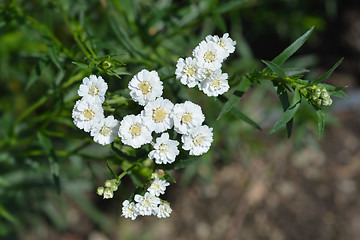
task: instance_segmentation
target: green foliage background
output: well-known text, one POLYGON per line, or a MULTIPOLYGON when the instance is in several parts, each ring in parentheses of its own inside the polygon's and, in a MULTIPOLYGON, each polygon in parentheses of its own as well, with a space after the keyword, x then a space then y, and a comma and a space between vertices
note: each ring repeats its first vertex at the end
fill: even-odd
MULTIPOLYGON (((131 112, 138 110, 128 97, 126 87, 132 75, 144 68, 157 71, 164 82, 165 96, 175 102, 181 102, 188 98, 202 106, 209 125, 215 128, 215 141, 210 152, 183 172, 182 183, 198 174, 199 165, 205 165, 210 174, 216 162, 225 163, 233 158, 234 149, 247 144, 256 149, 256 139, 252 136, 255 130, 230 114, 216 121, 223 105, 219 99, 209 98, 197 90, 184 88, 174 77, 176 62, 179 57, 190 56, 193 48, 207 35, 228 33, 237 43, 237 51, 224 64, 223 71, 229 73, 231 86, 238 86, 242 75, 265 67, 259 59, 271 60, 293 41, 307 31, 312 25, 316 28, 308 45, 317 44, 317 35, 328 27, 325 19, 336 16, 336 2, 332 0, 321 1, 243 0, 218 1, 122 0, 60 1, 52 0, 0 1, 0 74, 0 235, 2 239, 17 239, 17 233, 30 228, 40 232, 50 224, 59 230, 66 230, 70 223, 66 221, 66 212, 70 204, 77 204, 99 229, 108 229, 114 226, 96 205, 95 189, 109 176, 105 161, 111 162, 117 171, 126 168, 126 162, 120 160, 109 147, 104 147, 94 144, 89 136, 75 127, 72 122, 71 112, 77 97, 76 91, 83 77, 93 74, 101 75, 109 85, 111 105, 105 106, 109 112, 114 112, 118 119, 131 112), (324 9, 318 13, 312 9, 324 9)), ((257 86, 247 98, 248 106, 241 102, 240 108, 255 119, 262 128, 267 119, 261 117, 280 110, 278 100, 268 102, 271 87, 268 83, 257 86)), ((297 145, 302 143, 301 138, 308 130, 307 121, 316 122, 317 116, 304 107, 294 132, 297 145)), ((286 66, 313 67, 317 62, 317 56, 297 54, 286 66)), ((116 201, 120 202, 131 193, 131 184, 127 183, 119 195, 116 201)))

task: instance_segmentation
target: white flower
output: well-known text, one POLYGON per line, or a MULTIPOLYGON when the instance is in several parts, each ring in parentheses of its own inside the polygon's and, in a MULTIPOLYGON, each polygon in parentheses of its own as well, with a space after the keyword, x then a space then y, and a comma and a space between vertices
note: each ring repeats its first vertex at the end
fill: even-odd
POLYGON ((92 137, 93 135, 93 140, 98 143, 104 145, 108 144, 114 141, 114 139, 117 135, 119 127, 119 121, 115 119, 114 118, 113 116, 109 116, 101 119, 99 123, 94 126, 90 134, 92 137))
POLYGON ((201 68, 205 68, 215 70, 221 68, 221 64, 225 57, 224 52, 219 45, 213 42, 209 42, 203 41, 193 50, 193 55, 197 61, 197 65, 201 68))
POLYGON ((139 214, 143 216, 151 215, 152 213, 157 212, 158 204, 160 204, 161 201, 160 198, 159 198, 148 192, 146 192, 144 196, 142 196, 138 194, 135 195, 134 200, 137 202, 135 206, 139 214))
POLYGON ((173 121, 170 115, 172 111, 174 105, 170 100, 159 97, 154 101, 150 102, 144 107, 143 116, 144 121, 149 129, 152 131, 153 130, 157 133, 159 133, 171 128, 172 128, 173 124, 173 121))
POLYGON ((207 152, 209 149, 213 140, 213 135, 212 131, 213 129, 205 125, 196 128, 190 131, 188 135, 183 135, 181 139, 184 144, 183 144, 182 148, 185 150, 190 150, 189 154, 192 155, 198 156, 203 154, 207 152))
POLYGON ((98 187, 96 193, 101 196, 103 195, 104 191, 104 187, 98 187))
POLYGON ((228 91, 230 87, 228 83, 228 74, 226 73, 222 73, 221 69, 219 69, 214 72, 214 74, 204 81, 199 84, 199 89, 203 91, 206 95, 211 96, 217 96, 222 94, 228 91))
POLYGON ((158 164, 165 164, 174 162, 176 157, 179 153, 179 151, 177 147, 179 144, 179 142, 175 140, 170 140, 169 138, 169 134, 164 132, 161 136, 156 139, 156 143, 153 145, 154 149, 147 156, 151 159, 155 159, 155 163, 158 164))
POLYGON ((170 183, 164 180, 162 180, 158 178, 156 178, 152 183, 148 189, 147 190, 149 193, 155 196, 160 196, 160 194, 164 194, 166 189, 166 187, 170 185, 170 183))
POLYGON ((113 198, 113 190, 110 188, 105 188, 104 192, 103 193, 103 198, 106 199, 113 198))
POLYGON ((136 209, 135 204, 134 202, 130 202, 127 200, 126 200, 121 204, 123 205, 122 210, 122 215, 120 216, 124 216, 126 218, 132 218, 130 219, 135 220, 138 215, 138 213, 136 209))
POLYGON ((104 102, 105 98, 105 94, 108 88, 108 86, 101 76, 97 77, 94 75, 90 75, 90 78, 86 77, 84 78, 82 83, 80 86, 78 91, 78 95, 83 97, 84 100, 101 104, 104 102))
POLYGON ((158 209, 156 213, 156 216, 159 218, 164 218, 169 217, 172 211, 172 210, 169 203, 164 201, 162 201, 158 207, 158 209))
POLYGON ((99 104, 82 99, 77 101, 73 109, 72 114, 73 121, 76 126, 80 129, 82 129, 86 132, 90 132, 94 126, 96 126, 101 119, 104 118, 102 106, 99 104))
POLYGON ((195 87, 198 83, 199 82, 196 77, 197 69, 198 69, 197 62, 195 58, 188 57, 184 60, 183 58, 179 58, 176 67, 175 75, 176 73, 176 79, 180 79, 180 82, 185 85, 186 85, 191 88, 195 87))
POLYGON ((153 70, 153 71, 149 72, 148 70, 144 69, 143 69, 133 77, 129 83, 128 87, 131 91, 130 90, 130 95, 136 103, 137 102, 143 106, 147 104, 148 102, 153 101, 158 97, 162 96, 163 87, 162 82, 159 77, 157 72, 153 70))
POLYGON ((199 68, 196 74, 196 76, 199 81, 198 85, 202 84, 200 83, 204 81, 205 81, 211 77, 218 69, 213 69, 215 70, 204 68, 199 68))
POLYGON ((222 38, 220 38, 216 35, 213 36, 209 35, 206 37, 206 41, 209 42, 214 42, 220 46, 223 50, 225 53, 225 55, 226 59, 229 55, 229 54, 234 52, 235 50, 236 41, 234 41, 230 38, 228 33, 224 33, 222 38))
POLYGON ((118 134, 124 144, 132 146, 134 148, 138 148, 144 144, 149 143, 150 143, 152 139, 151 132, 145 125, 141 116, 140 115, 134 116, 136 115, 126 115, 120 123, 118 134))
POLYGON ((186 134, 192 129, 196 127, 201 126, 205 118, 204 114, 203 114, 200 106, 189 101, 184 102, 186 103, 176 104, 174 105, 172 116, 174 123, 174 130, 179 133, 182 134, 186 134))

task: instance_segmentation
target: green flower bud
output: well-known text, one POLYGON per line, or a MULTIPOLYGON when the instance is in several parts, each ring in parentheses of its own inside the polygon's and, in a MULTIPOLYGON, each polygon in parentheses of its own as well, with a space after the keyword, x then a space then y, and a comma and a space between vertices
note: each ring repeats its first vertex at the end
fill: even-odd
POLYGON ((96 193, 101 196, 103 195, 104 191, 104 187, 98 187, 96 193))
POLYGON ((105 70, 111 67, 112 65, 110 62, 106 61, 105 60, 102 64, 103 69, 105 69, 105 70))
POLYGON ((105 188, 103 195, 104 199, 114 198, 113 197, 113 190, 110 188, 105 188))

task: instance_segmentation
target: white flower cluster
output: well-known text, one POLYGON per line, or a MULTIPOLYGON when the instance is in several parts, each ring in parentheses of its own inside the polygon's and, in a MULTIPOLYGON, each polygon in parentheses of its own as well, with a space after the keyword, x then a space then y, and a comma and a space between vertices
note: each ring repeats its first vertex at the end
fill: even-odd
POLYGON ((213 36, 209 35, 202 41, 199 44, 192 52, 193 57, 181 58, 177 62, 175 74, 177 79, 179 79, 181 83, 191 88, 196 86, 208 96, 217 96, 229 91, 228 77, 228 73, 222 73, 221 67, 223 62, 229 55, 235 51, 236 40, 235 42, 230 38, 228 33, 225 33, 221 38, 216 35, 213 36))
POLYGON ((105 94, 107 90, 108 86, 101 76, 90 75, 90 77, 85 77, 83 81, 78 90, 78 95, 82 97, 81 99, 77 101, 74 107, 72 112, 72 116, 74 123, 79 129, 83 129, 85 132, 89 132, 95 142, 104 145, 111 143, 114 139, 116 137, 119 126, 119 121, 112 116, 105 117, 102 105, 105 99, 105 94))
POLYGON ((124 144, 132 146, 134 148, 138 148, 147 143, 152 143, 154 149, 148 154, 149 158, 154 160, 158 164, 165 164, 174 162, 176 157, 179 153, 178 147, 179 142, 175 140, 171 140, 168 133, 166 131, 172 128, 178 133, 182 135, 183 149, 188 150, 190 155, 202 155, 208 151, 212 142, 212 128, 202 124, 206 117, 202 112, 201 107, 189 101, 174 105, 170 100, 162 98, 163 86, 161 81, 156 71, 149 71, 144 69, 135 75, 129 83, 130 95, 134 101, 145 107, 138 115, 126 115, 120 123, 118 134, 124 144), (153 138, 151 133, 162 134, 152 142, 153 138))
POLYGON ((168 202, 163 200, 159 198, 160 195, 165 193, 166 187, 170 185, 168 181, 162 180, 158 177, 155 177, 146 192, 143 196, 138 194, 136 194, 134 198, 134 202, 129 202, 131 201, 126 200, 122 203, 123 207, 122 208, 122 216, 135 220, 137 216, 145 216, 154 215, 160 218, 164 218, 169 217, 172 211, 168 202))

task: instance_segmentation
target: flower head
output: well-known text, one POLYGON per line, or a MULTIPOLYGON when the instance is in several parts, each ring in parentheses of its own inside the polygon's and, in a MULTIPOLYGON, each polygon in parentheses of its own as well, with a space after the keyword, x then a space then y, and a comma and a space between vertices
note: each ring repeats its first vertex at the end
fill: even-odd
POLYGON ((126 115, 120 123, 118 134, 124 144, 132 146, 134 148, 138 148, 143 145, 147 143, 150 143, 152 139, 151 132, 145 125, 143 119, 140 115, 134 116, 136 115, 126 115))
POLYGON ((214 70, 221 68, 222 61, 223 61, 225 57, 224 52, 219 45, 213 42, 209 42, 203 41, 193 50, 193 55, 197 62, 197 65, 201 68, 205 68, 209 69, 214 70))
POLYGON ((172 111, 174 105, 170 100, 159 97, 154 101, 147 103, 145 107, 144 108, 143 115, 144 121, 149 129, 153 130, 157 133, 159 133, 171 128, 173 125, 173 121, 170 115, 172 111))
POLYGON ((166 187, 170 185, 170 183, 164 180, 158 179, 160 178, 155 178, 148 189, 147 190, 149 193, 154 195, 158 197, 159 196, 165 193, 166 187))
POLYGON ((132 218, 130 219, 135 220, 138 215, 137 208, 136 210, 135 204, 134 202, 130 202, 127 200, 126 200, 121 204, 123 205, 122 210, 122 215, 120 216, 124 216, 126 218, 132 218))
POLYGON ((199 89, 203 91, 206 95, 211 96, 217 96, 222 94, 228 91, 230 87, 228 83, 228 74, 226 73, 222 73, 221 69, 218 69, 208 78, 204 81, 199 84, 199 89))
POLYGON ((196 86, 199 82, 197 78, 196 79, 198 67, 197 62, 195 58, 187 57, 186 59, 180 58, 178 60, 175 73, 176 75, 176 79, 180 79, 180 82, 185 85, 186 85, 191 88, 196 86))
POLYGON ((174 162, 176 157, 179 153, 179 151, 177 147, 179 144, 179 142, 175 140, 170 140, 169 138, 169 134, 164 132, 161 136, 156 139, 156 143, 153 145, 154 149, 147 156, 151 159, 155 159, 155 163, 160 164, 165 164, 174 162))
POLYGON ((113 190, 110 188, 105 188, 104 192, 103 193, 103 198, 106 199, 113 198, 113 190))
POLYGON ((129 83, 128 87, 131 91, 130 90, 130 95, 136 103, 137 102, 143 106, 147 104, 148 102, 153 101, 158 97, 162 96, 163 87, 162 82, 159 77, 157 72, 153 71, 149 72, 148 70, 144 69, 143 69, 133 77, 129 83))
POLYGON ((213 140, 213 135, 212 131, 213 129, 205 125, 192 129, 187 135, 183 135, 181 139, 184 144, 183 144, 182 148, 185 150, 189 150, 189 154, 192 155, 198 156, 203 154, 207 152, 209 149, 213 140))
POLYGON ((93 136, 94 141, 100 144, 105 145, 110 143, 114 141, 114 139, 117 135, 119 128, 119 121, 115 119, 114 118, 113 116, 109 116, 101 119, 98 124, 95 125, 91 131, 91 136, 93 136))
POLYGON ((165 201, 162 201, 159 205, 157 210, 156 215, 158 218, 165 218, 169 217, 172 211, 172 210, 169 203, 165 201))
POLYGON ((200 106, 196 104, 189 101, 184 102, 186 103, 176 104, 174 105, 172 116, 174 123, 174 127, 175 131, 181 134, 186 134, 192 129, 201 125, 203 122, 205 118, 204 114, 203 114, 200 106))
POLYGON ((97 77, 94 75, 90 75, 90 78, 86 77, 84 78, 82 83, 79 88, 78 93, 78 95, 83 97, 83 99, 89 102, 94 102, 100 104, 104 102, 105 98, 105 94, 108 88, 108 86, 101 76, 97 77))
POLYGON ((93 127, 97 125, 100 120, 104 118, 103 111, 101 104, 87 101, 86 99, 82 99, 77 101, 73 109, 72 114, 73 121, 76 126, 80 129, 82 129, 86 132, 90 132, 93 128, 93 127))
POLYGON ((140 215, 145 216, 153 214, 155 212, 157 212, 158 204, 160 204, 161 201, 160 198, 159 198, 148 192, 146 192, 144 196, 142 196, 138 194, 135 195, 134 200, 136 201, 136 205, 135 206, 137 210, 140 215))
POLYGON ((224 54, 226 59, 229 55, 229 54, 234 52, 235 50, 236 41, 234 41, 230 38, 228 33, 223 34, 223 37, 220 38, 216 35, 213 36, 209 35, 206 37, 206 41, 209 42, 213 42, 219 45, 224 52, 224 54))

